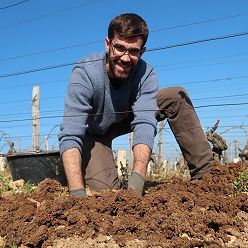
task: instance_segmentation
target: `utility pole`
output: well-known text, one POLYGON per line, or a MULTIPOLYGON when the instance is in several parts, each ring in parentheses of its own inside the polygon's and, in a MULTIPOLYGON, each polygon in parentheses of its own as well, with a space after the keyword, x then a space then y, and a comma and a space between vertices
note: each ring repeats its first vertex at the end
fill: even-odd
POLYGON ((40 149, 40 88, 39 86, 35 86, 33 87, 32 96, 32 141, 33 151, 34 151, 38 152, 40 149))

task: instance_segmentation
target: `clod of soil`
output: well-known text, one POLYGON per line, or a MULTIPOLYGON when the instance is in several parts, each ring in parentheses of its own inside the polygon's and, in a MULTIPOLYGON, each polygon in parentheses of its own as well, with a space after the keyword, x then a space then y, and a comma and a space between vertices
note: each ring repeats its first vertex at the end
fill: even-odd
POLYGON ((106 191, 80 199, 70 198, 58 182, 48 179, 41 182, 34 193, 20 193, 13 195, 3 195, 0 199, 0 239, 1 247, 7 247, 15 245, 25 247, 54 247, 58 248, 73 247, 155 247, 182 248, 204 247, 215 248, 219 247, 238 248, 248 247, 248 198, 246 193, 240 193, 234 194, 230 182, 234 181, 238 174, 248 167, 243 163, 223 165, 214 164, 211 174, 206 174, 202 180, 191 181, 180 178, 172 178, 148 190, 144 197, 139 197, 132 191, 127 190, 113 191, 106 191))

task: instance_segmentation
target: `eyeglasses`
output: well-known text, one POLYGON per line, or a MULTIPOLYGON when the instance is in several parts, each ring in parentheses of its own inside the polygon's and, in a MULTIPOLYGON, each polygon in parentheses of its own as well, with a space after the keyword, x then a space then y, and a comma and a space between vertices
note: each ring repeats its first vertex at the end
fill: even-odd
POLYGON ((141 49, 134 48, 130 49, 126 49, 123 45, 117 44, 113 44, 111 41, 112 48, 113 46, 113 51, 116 56, 120 56, 120 57, 126 54, 127 54, 131 57, 129 58, 135 58, 135 59, 139 58, 139 57, 141 54, 141 49))

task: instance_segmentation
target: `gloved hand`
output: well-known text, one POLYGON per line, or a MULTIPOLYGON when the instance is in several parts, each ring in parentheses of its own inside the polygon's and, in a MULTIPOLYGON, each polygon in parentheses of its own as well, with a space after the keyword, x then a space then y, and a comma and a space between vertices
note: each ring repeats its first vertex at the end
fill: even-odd
POLYGON ((135 192, 139 195, 142 196, 144 188, 145 178, 138 173, 136 172, 132 172, 132 173, 128 181, 128 189, 132 189, 136 191, 135 192))
POLYGON ((86 189, 84 188, 79 188, 81 189, 70 190, 69 193, 70 191, 70 196, 78 198, 81 198, 87 196, 86 193, 86 189))

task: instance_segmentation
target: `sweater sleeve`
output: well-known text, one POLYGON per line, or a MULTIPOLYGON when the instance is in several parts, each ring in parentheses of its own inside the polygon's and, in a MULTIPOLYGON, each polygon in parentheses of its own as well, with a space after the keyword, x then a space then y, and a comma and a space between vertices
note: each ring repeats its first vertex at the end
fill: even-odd
POLYGON ((83 143, 83 139, 85 135, 87 127, 87 121, 88 115, 92 109, 91 104, 92 99, 93 91, 92 85, 89 79, 87 74, 84 69, 79 67, 75 67, 73 71, 70 79, 65 101, 64 115, 63 122, 60 126, 60 133, 58 137, 59 141, 60 154, 62 155, 65 150, 72 148, 78 148, 82 152, 83 143))
POLYGON ((134 115, 134 119, 131 124, 131 129, 133 130, 134 134, 133 142, 133 146, 137 144, 145 144, 153 149, 154 138, 156 134, 157 129, 157 121, 155 117, 156 111, 158 109, 157 104, 157 97, 158 89, 157 78, 155 73, 152 69, 144 79, 140 86, 140 89, 132 108, 134 115))

